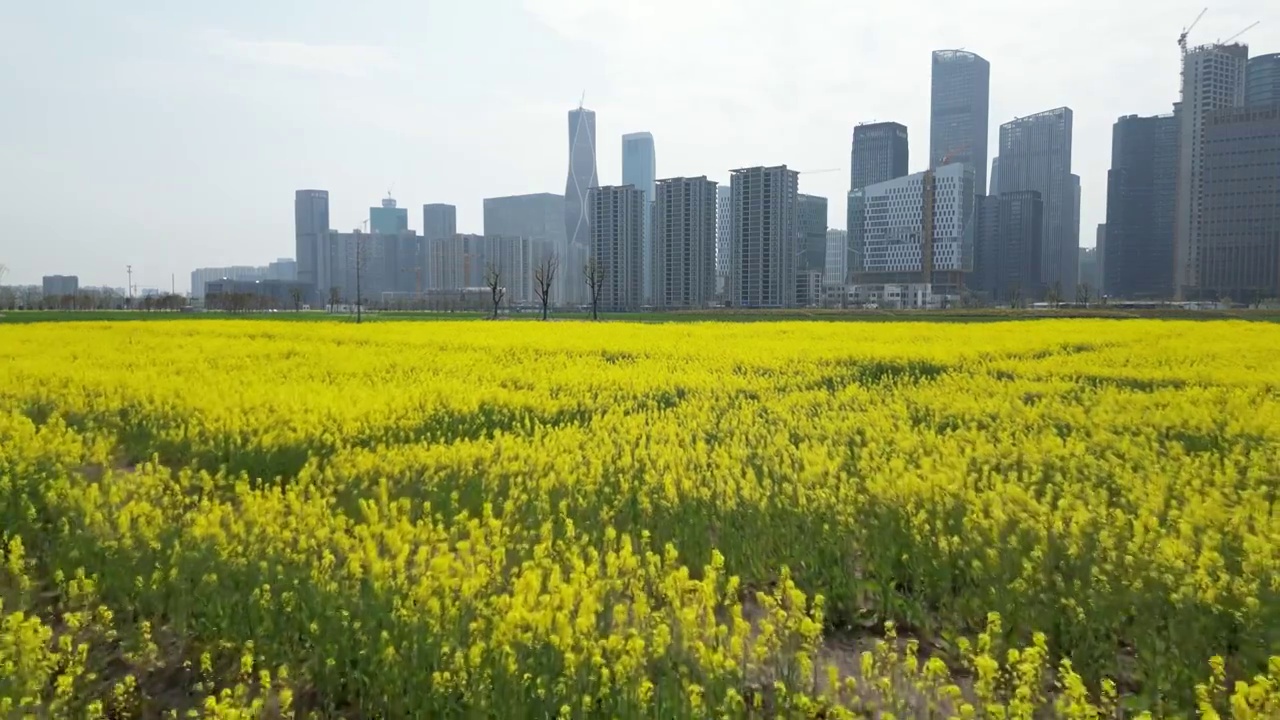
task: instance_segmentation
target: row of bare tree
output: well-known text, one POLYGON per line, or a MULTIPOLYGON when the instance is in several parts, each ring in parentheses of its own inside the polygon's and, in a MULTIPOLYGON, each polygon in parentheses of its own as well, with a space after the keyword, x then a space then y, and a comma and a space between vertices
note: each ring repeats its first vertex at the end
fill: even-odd
MULTIPOLYGON (((533 276, 534 285, 533 290, 538 301, 542 320, 548 319, 552 289, 560 269, 560 262, 557 254, 553 253, 547 255, 535 266, 533 276)), ((605 275, 599 262, 592 258, 583 266, 583 279, 589 291, 592 320, 599 320, 599 302, 605 279, 605 275)), ((501 268, 491 263, 486 268, 485 281, 490 291, 492 307, 491 319, 497 319, 506 292, 501 268)))

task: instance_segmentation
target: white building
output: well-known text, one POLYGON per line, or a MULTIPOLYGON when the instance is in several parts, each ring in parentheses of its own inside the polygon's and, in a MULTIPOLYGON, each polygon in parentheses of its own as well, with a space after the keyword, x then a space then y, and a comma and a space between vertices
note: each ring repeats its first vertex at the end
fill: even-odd
POLYGON ((732 238, 732 191, 730 185, 722 185, 717 188, 716 263, 717 291, 723 292, 725 280, 729 273, 732 238))
POLYGON ((855 284, 863 288, 864 294, 890 298, 901 307, 928 306, 941 303, 946 296, 957 300, 964 273, 972 271, 974 173, 967 164, 955 163, 939 168, 856 189, 850 193, 852 227, 849 231, 854 267, 855 284), (932 176, 931 234, 923 220, 926 209, 925 180, 932 176), (926 267, 923 252, 928 244, 932 244, 931 265, 926 267))
POLYGON ((1223 45, 1214 44, 1193 48, 1184 57, 1181 101, 1176 107, 1179 125, 1179 148, 1174 229, 1175 291, 1180 299, 1200 286, 1204 176, 1204 144, 1207 116, 1212 111, 1245 105, 1248 46, 1240 44, 1223 45))

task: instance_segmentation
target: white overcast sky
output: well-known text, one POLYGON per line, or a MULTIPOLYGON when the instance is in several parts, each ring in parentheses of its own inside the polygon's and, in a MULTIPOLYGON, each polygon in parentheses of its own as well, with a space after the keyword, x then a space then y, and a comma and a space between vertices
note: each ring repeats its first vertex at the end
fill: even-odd
MULTIPOLYGON (((648 130, 655 136, 658 177, 703 174, 725 183, 730 168, 783 162, 798 170, 840 169, 801 177, 801 191, 830 198, 829 226, 844 228, 851 131, 859 121, 896 120, 909 126, 913 172, 927 162, 930 50, 960 47, 980 53, 991 63, 991 152, 1001 121, 1066 104, 1075 111, 1074 170, 1083 177, 1082 245, 1093 245, 1094 225, 1103 221, 1112 124, 1119 115, 1168 113, 1178 91, 1177 35, 1207 0, 1046 0, 851 2, 847 0, 364 0, 219 0, 215 3, 162 0, 0 0, 0 263, 9 267, 8 283, 38 282, 42 274, 79 274, 82 284, 125 285, 125 264, 133 264, 137 285, 186 288, 194 267, 264 263, 294 254, 292 201, 295 188, 329 189, 332 226, 350 230, 390 188, 420 231, 422 203, 456 203, 460 232, 482 232, 482 197, 563 190, 567 164, 567 113, 586 91, 586 106, 596 111, 600 183, 620 182, 621 134, 648 130)), ((1192 44, 1226 38, 1258 19, 1264 22, 1245 36, 1253 54, 1280 51, 1280 5, 1260 0, 1217 0, 1192 36, 1192 44)))

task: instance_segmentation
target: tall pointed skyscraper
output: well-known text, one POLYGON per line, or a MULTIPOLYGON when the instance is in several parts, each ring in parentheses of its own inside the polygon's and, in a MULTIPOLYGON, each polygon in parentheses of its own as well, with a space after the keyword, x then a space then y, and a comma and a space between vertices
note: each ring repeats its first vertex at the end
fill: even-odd
MULTIPOLYGON (((586 248, 591 242, 590 227, 591 219, 591 189, 598 186, 595 133, 595 112, 580 106, 568 113, 569 141, 569 164, 565 195, 566 211, 566 233, 569 249, 586 248)), ((562 264, 567 261, 567 257, 561 259, 562 264)))

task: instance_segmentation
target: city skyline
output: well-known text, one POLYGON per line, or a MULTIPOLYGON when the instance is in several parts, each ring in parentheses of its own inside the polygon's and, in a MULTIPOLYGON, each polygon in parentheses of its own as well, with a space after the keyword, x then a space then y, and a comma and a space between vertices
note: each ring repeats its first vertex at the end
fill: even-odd
MULTIPOLYGON (((682 5, 656 1, 643 13, 579 2, 530 0, 478 8, 417 7, 410 3, 355 9, 321 1, 304 20, 278 9, 138 7, 126 13, 67 15, 34 3, 4 11, 15 40, 0 52, 0 89, 29 112, 1 119, 0 222, 17 237, 41 234, 42 243, 0 243, 9 283, 36 283, 46 273, 78 274, 86 285, 124 284, 124 265, 134 265, 134 284, 162 286, 196 267, 257 263, 291 253, 293 229, 286 198, 299 187, 329 190, 333 229, 356 228, 389 189, 410 212, 409 227, 420 230, 417 208, 435 202, 458 207, 458 231, 480 232, 482 198, 562 190, 565 170, 564 115, 587 89, 586 105, 598 113, 597 146, 606 151, 625 132, 642 127, 664 142, 657 177, 702 175, 726 184, 731 167, 784 163, 799 169, 844 167, 844 171, 801 177, 801 192, 830 198, 832 218, 844 218, 849 134, 858 122, 896 120, 927 143, 931 52, 961 46, 991 62, 990 147, 1000 124, 1043 108, 1067 105, 1076 111, 1074 172, 1082 177, 1082 227, 1104 221, 1111 126, 1119 116, 1167 114, 1177 97, 1177 32, 1194 18, 1199 6, 1107 5, 1110 36, 1078 61, 1059 62, 1084 30, 1089 7, 1063 17, 1051 10, 1029 10, 1010 20, 1006 10, 933 5, 916 26, 900 8, 873 8, 856 14, 833 2, 799 2, 791 11, 762 4, 734 17, 698 8, 669 33, 649 32, 682 5), (851 48, 809 37, 753 58, 751 48, 773 31, 821 15, 821 37, 869 39, 851 48), (444 71, 482 31, 511 43, 454 79, 444 71), (652 73, 627 75, 625 62, 641 48, 656 60, 652 73), (71 221, 48 227, 70 204, 95 223, 90 233, 71 221), (725 76, 744 57, 756 75, 730 83, 725 76), (676 57, 700 70, 671 80, 676 57), (865 28, 910 27, 882 40, 865 28), (98 109, 93 119, 70 110, 87 102, 98 109), (860 63, 887 68, 884 73, 858 73, 860 63), (390 11, 402 19, 392 29, 382 20, 390 11), (375 108, 403 101, 395 114, 375 108), (316 112, 349 104, 351 112, 316 112)), ((1192 45, 1230 36, 1260 16, 1256 3, 1232 2, 1214 6, 1191 38, 1192 45)), ((1243 38, 1259 56, 1280 48, 1277 24, 1266 21, 1243 38)), ((599 183, 620 182, 617 153, 600 151, 599 183)), ((923 169, 923 143, 910 171, 923 169)))

